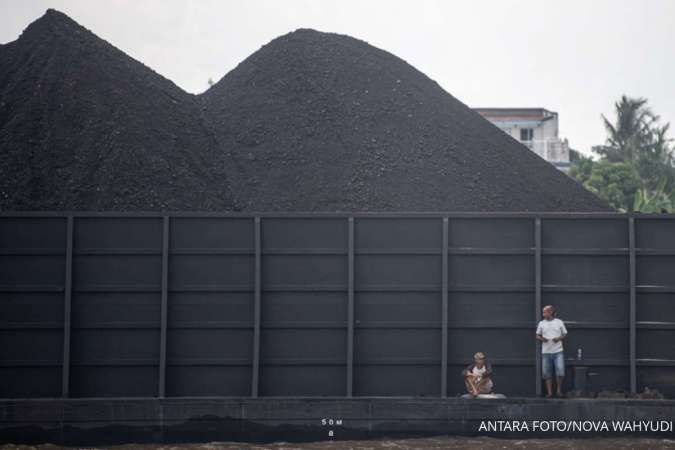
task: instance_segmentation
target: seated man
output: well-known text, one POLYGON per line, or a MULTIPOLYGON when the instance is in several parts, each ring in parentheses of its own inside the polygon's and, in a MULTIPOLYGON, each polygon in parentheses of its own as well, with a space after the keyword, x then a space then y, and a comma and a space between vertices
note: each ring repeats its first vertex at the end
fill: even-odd
POLYGON ((486 356, 481 352, 479 352, 474 355, 474 362, 466 367, 462 372, 465 379, 465 383, 468 393, 474 396, 481 394, 491 394, 493 386, 492 375, 492 368, 490 363, 486 361, 486 356))

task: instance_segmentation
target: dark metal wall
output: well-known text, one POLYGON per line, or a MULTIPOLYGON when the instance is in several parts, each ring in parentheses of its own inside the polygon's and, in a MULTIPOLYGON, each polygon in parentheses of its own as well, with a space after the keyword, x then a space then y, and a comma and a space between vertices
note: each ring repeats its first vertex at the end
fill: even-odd
POLYGON ((534 395, 541 391, 539 353, 533 334, 542 304, 555 304, 570 333, 565 343, 566 356, 571 359, 581 347, 584 359, 567 363, 591 366, 591 389, 641 390, 647 385, 675 397, 675 215, 567 214, 295 214, 254 216, 231 214, 99 214, 5 213, 0 216, 0 397, 250 396, 452 396, 464 391, 460 371, 476 351, 484 351, 494 363, 496 390, 509 395, 534 395))

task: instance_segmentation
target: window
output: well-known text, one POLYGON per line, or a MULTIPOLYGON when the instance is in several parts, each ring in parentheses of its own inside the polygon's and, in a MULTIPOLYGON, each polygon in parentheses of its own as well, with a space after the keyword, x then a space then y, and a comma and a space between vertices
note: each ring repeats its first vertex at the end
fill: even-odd
POLYGON ((520 129, 520 140, 523 141, 532 141, 533 139, 533 129, 531 128, 524 128, 520 129))

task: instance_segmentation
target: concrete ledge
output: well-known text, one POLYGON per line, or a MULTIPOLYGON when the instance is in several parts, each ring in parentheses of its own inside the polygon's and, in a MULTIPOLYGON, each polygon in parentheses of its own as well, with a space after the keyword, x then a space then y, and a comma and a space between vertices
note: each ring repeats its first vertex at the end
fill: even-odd
POLYGON ((29 444, 50 443, 69 445, 96 445, 132 442, 184 442, 239 441, 268 442, 277 440, 294 441, 312 441, 332 439, 359 439, 381 437, 409 437, 447 434, 470 436, 480 435, 506 437, 585 437, 635 435, 642 437, 674 437, 672 421, 675 416, 675 400, 595 399, 547 399, 525 398, 485 399, 385 397, 324 398, 265 398, 202 397, 198 398, 93 398, 71 399, 0 399, 0 442, 29 444), (480 429, 481 421, 507 421, 665 421, 670 422, 670 429, 657 431, 552 431, 503 429, 489 432, 480 429))

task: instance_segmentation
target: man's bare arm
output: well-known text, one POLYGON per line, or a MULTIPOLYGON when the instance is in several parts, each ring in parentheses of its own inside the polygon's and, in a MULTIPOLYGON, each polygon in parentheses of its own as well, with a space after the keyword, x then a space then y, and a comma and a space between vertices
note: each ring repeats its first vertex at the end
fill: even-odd
POLYGON ((554 342, 558 342, 563 340, 567 335, 568 334, 564 334, 559 337, 553 339, 554 342))

